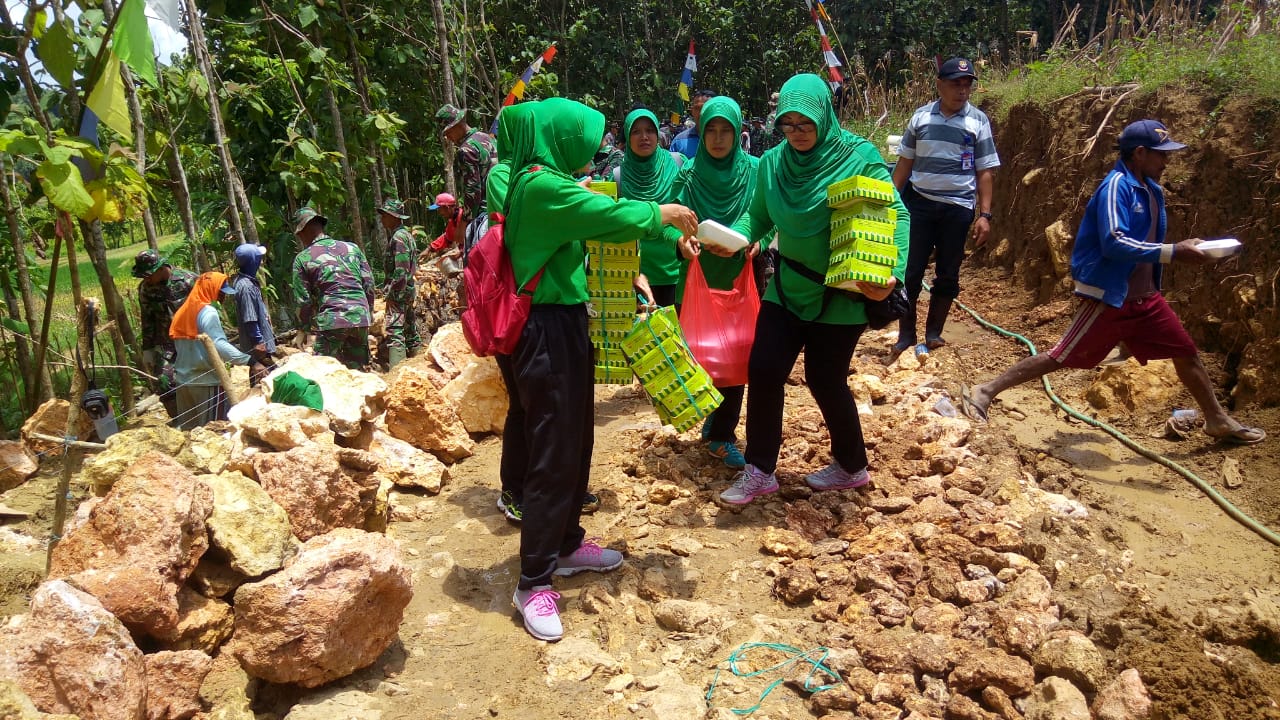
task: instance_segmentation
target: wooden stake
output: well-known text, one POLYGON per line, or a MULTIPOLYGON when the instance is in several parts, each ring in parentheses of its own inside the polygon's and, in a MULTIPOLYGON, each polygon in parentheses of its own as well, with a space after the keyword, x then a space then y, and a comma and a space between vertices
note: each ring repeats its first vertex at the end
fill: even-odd
MULTIPOLYGON (((70 482, 73 469, 80 459, 81 449, 68 441, 64 446, 63 464, 56 492, 53 525, 46 560, 46 576, 51 566, 52 554, 62 535, 67 511, 70 482)), ((84 373, 78 367, 73 374, 65 437, 72 440, 80 419, 80 399, 87 388, 87 381, 84 373)), ((96 301, 88 300, 77 305, 77 344, 81 357, 89 357, 89 340, 87 326, 91 313, 97 314, 96 301)))
POLYGON ((239 402, 239 398, 234 388, 228 371, 225 364, 218 353, 214 341, 204 333, 198 334, 198 340, 203 343, 213 368, 227 396, 229 405, 234 405, 239 402))

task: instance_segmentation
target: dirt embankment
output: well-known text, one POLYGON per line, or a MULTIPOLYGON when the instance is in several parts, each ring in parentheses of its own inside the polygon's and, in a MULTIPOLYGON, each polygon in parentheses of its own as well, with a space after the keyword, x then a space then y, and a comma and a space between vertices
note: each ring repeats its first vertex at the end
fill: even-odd
POLYGON ((1206 268, 1174 264, 1165 275, 1165 294, 1202 349, 1226 354, 1227 386, 1235 404, 1280 405, 1280 262, 1280 106, 1243 97, 1225 97, 1191 88, 1151 92, 1082 92, 1041 108, 1026 102, 1013 107, 994 130, 1003 165, 995 176, 996 216, 990 249, 972 258, 975 263, 1007 268, 1041 303, 1070 296, 1069 264, 1071 244, 1091 194, 1116 160, 1115 139, 1125 124, 1148 117, 1159 118, 1188 149, 1174 154, 1161 182, 1167 193, 1168 239, 1238 237, 1246 247, 1242 255, 1206 268))

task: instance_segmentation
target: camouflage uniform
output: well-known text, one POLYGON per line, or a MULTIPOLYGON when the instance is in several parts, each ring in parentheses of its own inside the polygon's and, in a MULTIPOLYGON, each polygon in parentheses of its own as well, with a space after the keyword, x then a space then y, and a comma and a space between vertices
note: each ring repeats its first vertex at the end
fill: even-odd
MULTIPOLYGON (((472 127, 457 143, 458 150, 456 161, 463 190, 463 206, 469 218, 475 218, 486 211, 486 196, 488 172, 496 161, 496 146, 491 136, 472 127)), ((465 111, 450 105, 445 105, 437 112, 436 117, 446 130, 460 122, 465 122, 465 111)))
POLYGON ((591 174, 594 179, 612 182, 615 178, 615 169, 620 168, 625 156, 624 152, 611 145, 596 153, 591 174))
POLYGON ((374 293, 372 273, 363 252, 355 245, 322 234, 308 247, 299 252, 293 263, 293 292, 299 304, 300 327, 316 332, 314 352, 319 355, 332 356, 352 369, 361 369, 369 364, 368 336, 374 293))
POLYGON ((149 250, 139 254, 135 260, 133 275, 144 279, 168 264, 171 274, 167 282, 154 284, 140 283, 138 293, 140 313, 143 371, 157 379, 148 381, 151 391, 158 395, 171 416, 176 413, 176 398, 173 391, 176 387, 173 364, 176 357, 175 345, 169 333, 173 315, 186 300, 198 276, 193 272, 170 265, 157 253, 149 250))
MULTIPOLYGON (((401 224, 394 232, 388 244, 385 264, 387 283, 385 291, 386 312, 385 321, 387 346, 390 358, 412 356, 421 346, 415 315, 417 254, 416 244, 409 229, 401 224)), ((379 210, 404 220, 403 203, 397 200, 390 200, 379 210)))

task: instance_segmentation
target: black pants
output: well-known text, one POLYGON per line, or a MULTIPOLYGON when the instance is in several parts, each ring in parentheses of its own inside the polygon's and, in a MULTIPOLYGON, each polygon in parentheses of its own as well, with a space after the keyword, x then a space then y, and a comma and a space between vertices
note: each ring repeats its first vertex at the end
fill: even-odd
POLYGON ((746 386, 738 385, 727 387, 716 387, 724 399, 720 406, 714 411, 711 418, 707 437, 709 441, 722 441, 731 443, 736 441, 736 429, 741 413, 741 409, 746 386))
POLYGON ((673 284, 671 285, 651 285, 651 289, 655 303, 660 307, 667 307, 676 305, 677 293, 678 285, 673 284))
POLYGON ((830 435, 832 458, 848 471, 856 472, 867 467, 868 461, 858 414, 847 380, 851 359, 865 325, 835 325, 802 320, 778 304, 764 301, 757 322, 755 339, 750 358, 746 432, 747 444, 745 455, 747 462, 768 474, 775 471, 782 440, 785 383, 801 350, 805 352, 805 374, 809 389, 820 410, 830 435))
POLYGON ((507 355, 497 355, 496 360, 507 390, 509 403, 503 431, 503 449, 500 461, 500 478, 502 492, 511 496, 518 504, 522 503, 524 484, 524 477, 528 464, 528 449, 524 440, 526 414, 520 402, 511 357, 507 355))
POLYGON ((974 210, 953 204, 936 201, 923 197, 909 185, 901 195, 911 215, 910 244, 905 280, 905 290, 913 306, 921 293, 923 279, 931 257, 936 252, 935 275, 930 294, 938 298, 955 299, 959 293, 959 273, 965 254, 965 244, 974 216, 974 210))
POLYGON ((520 590, 549 584, 559 556, 577 550, 585 536, 580 519, 582 501, 587 488, 593 444, 594 410, 592 359, 585 305, 560 306, 535 305, 513 354, 509 358, 513 403, 519 404, 521 421, 517 426, 509 421, 504 431, 502 467, 503 483, 522 481, 523 516, 520 545, 521 569, 520 590))

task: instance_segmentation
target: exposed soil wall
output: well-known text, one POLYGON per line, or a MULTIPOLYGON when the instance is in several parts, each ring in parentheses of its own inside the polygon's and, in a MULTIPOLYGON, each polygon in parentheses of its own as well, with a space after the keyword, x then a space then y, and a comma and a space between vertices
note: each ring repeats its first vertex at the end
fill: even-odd
MULTIPOLYGON (((1011 108, 1004 122, 992 122, 1003 165, 996 174, 994 230, 989 250, 974 254, 973 263, 1005 267, 1043 302, 1070 296, 1069 261, 1071 244, 1091 193, 1116 161, 1115 138, 1127 123, 1147 117, 1160 118, 1189 149, 1174 154, 1162 180, 1167 196, 1168 240, 1236 236, 1246 245, 1243 255, 1209 266, 1172 265, 1165 275, 1165 293, 1202 349, 1226 354, 1234 403, 1280 404, 1280 362, 1276 338, 1280 335, 1280 236, 1280 105, 1180 88, 1149 93, 1134 92, 1121 99, 1124 90, 1074 95, 1041 108, 1026 102, 1011 108)), ((992 115, 996 102, 988 102, 985 109, 992 115)))

